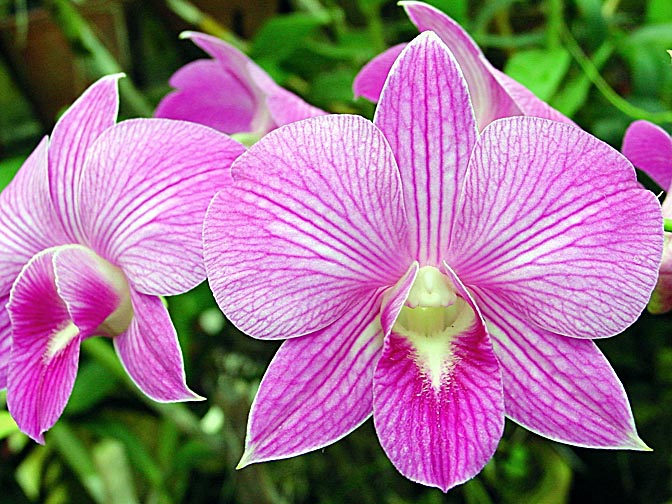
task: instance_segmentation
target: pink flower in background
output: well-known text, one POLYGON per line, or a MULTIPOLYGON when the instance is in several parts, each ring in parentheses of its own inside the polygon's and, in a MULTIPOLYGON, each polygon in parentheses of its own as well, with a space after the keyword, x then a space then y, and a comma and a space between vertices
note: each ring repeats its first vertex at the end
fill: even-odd
POLYGON ((206 125, 226 133, 249 133, 261 136, 281 125, 325 113, 321 110, 310 105, 297 96, 276 84, 267 73, 242 52, 216 37, 188 31, 185 36, 214 58, 200 60, 187 64, 172 76, 170 83, 176 90, 170 93, 160 102, 155 113, 156 117, 186 120, 206 125))
MULTIPOLYGON (((571 120, 538 98, 529 90, 491 65, 475 42, 460 25, 440 10, 421 2, 409 1, 402 1, 398 3, 404 7, 410 19, 421 32, 429 30, 434 31, 451 50, 461 68, 470 93, 478 126, 480 130, 496 119, 513 116, 524 115, 546 118, 570 124, 574 124, 571 120)), ((377 103, 387 75, 394 61, 406 44, 400 44, 387 50, 364 66, 356 78, 353 87, 356 96, 362 96, 377 103)))
POLYGON ((117 76, 110 76, 97 81, 62 115, 51 136, 38 145, 0 197, 0 387, 7 387, 7 407, 22 431, 40 443, 44 433, 58 420, 69 398, 76 377, 81 340, 97 335, 112 337, 117 354, 131 378, 148 397, 163 402, 201 399, 186 386, 182 355, 173 325, 159 296, 183 293, 204 280, 201 234, 203 216, 215 189, 227 181, 232 160, 245 150, 243 146, 216 131, 198 124, 158 119, 129 120, 115 125, 118 105, 117 76))
POLYGON ((497 120, 479 132, 467 84, 453 56, 433 33, 427 32, 409 44, 395 63, 384 86, 373 123, 351 115, 319 117, 284 126, 264 137, 232 165, 233 183, 220 191, 209 206, 204 225, 204 254, 210 285, 222 310, 239 329, 259 339, 285 339, 264 377, 250 412, 245 452, 240 465, 293 456, 327 446, 346 435, 372 415, 379 440, 392 463, 409 479, 446 490, 476 475, 492 456, 501 436, 506 416, 533 431, 557 441, 588 447, 647 449, 637 434, 626 394, 617 376, 592 339, 615 335, 637 319, 655 284, 663 244, 660 207, 654 195, 639 186, 632 167, 620 153, 578 128, 546 119, 515 117, 497 120))
MULTIPOLYGON (((632 123, 625 134, 622 151, 634 165, 646 173, 657 184, 664 190, 669 192, 672 187, 672 138, 664 129, 649 122, 641 120, 632 123)), ((672 309, 672 246, 670 242, 670 235, 665 233, 665 245, 657 284, 648 306, 649 311, 656 314, 664 313, 672 309)), ((663 216, 668 219, 672 218, 672 198, 666 197, 662 205, 663 216)))

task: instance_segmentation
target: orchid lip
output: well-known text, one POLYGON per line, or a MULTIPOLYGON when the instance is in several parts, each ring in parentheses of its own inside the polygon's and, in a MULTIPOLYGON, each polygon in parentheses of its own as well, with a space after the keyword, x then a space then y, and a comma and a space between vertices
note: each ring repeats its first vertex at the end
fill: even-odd
POLYGON ((468 303, 457 293, 450 279, 433 266, 425 266, 419 270, 406 302, 402 308, 392 329, 394 333, 405 338, 414 347, 414 360, 437 393, 450 377, 452 371, 458 360, 453 351, 453 342, 462 333, 472 326, 475 315, 468 303))

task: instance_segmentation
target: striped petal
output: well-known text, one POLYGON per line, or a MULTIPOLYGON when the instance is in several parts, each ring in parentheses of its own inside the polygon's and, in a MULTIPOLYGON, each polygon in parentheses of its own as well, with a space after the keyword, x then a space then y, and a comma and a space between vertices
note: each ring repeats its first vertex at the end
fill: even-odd
POLYGON ((487 61, 480 49, 473 40, 458 23, 436 8, 421 2, 404 1, 400 3, 405 9, 410 19, 421 32, 429 30, 435 32, 451 51, 458 63, 467 83, 478 125, 481 130, 491 122, 499 118, 519 115, 523 114, 514 100, 501 85, 493 73, 494 68, 487 61))
POLYGON ((113 339, 116 352, 131 379, 145 395, 158 402, 171 402, 200 400, 204 399, 187 388, 183 359, 176 332, 167 310, 159 297, 142 294, 131 289, 130 296, 133 309, 133 318, 127 330, 113 339))
POLYGON ((394 284, 404 273, 410 263, 407 244, 408 237, 396 164, 383 136, 371 123, 357 116, 337 115, 314 118, 288 125, 268 134, 237 160, 232 169, 234 183, 220 191, 209 207, 204 226, 205 260, 211 288, 219 305, 230 320, 244 332, 258 338, 284 338, 298 336, 325 328, 347 312, 354 304, 380 288, 394 284))
POLYGON ((0 195, 0 295, 6 295, 23 267, 35 254, 52 246, 68 243, 70 239, 62 226, 49 194, 47 156, 48 140, 46 136, 26 160, 11 182, 0 195))
POLYGON ((509 313, 521 315, 545 329, 569 336, 594 338, 614 335, 632 323, 645 307, 656 280, 662 249, 662 225, 660 208, 655 196, 637 183, 632 167, 623 156, 607 145, 575 127, 543 119, 519 117, 499 120, 485 130, 473 155, 465 182, 462 201, 447 260, 467 286, 475 286, 501 301, 509 313))
POLYGON ((12 338, 12 331, 10 318, 7 310, 6 305, 9 300, 9 295, 4 296, 0 296, 0 389, 6 388, 7 384, 7 370, 10 357, 12 338))
POLYGON ((285 341, 269 366, 259 388, 250 413, 245 452, 238 467, 266 460, 286 458, 324 447, 343 437, 364 422, 372 413, 372 387, 373 373, 382 345, 382 331, 377 317, 380 305, 380 296, 374 295, 369 299, 359 303, 328 327, 306 336, 285 341))
POLYGON ((632 123, 626 131, 623 142, 622 152, 636 167, 642 170, 648 175, 664 190, 668 190, 672 184, 672 137, 662 128, 647 121, 641 120, 632 123))
POLYGON ((123 75, 117 74, 102 78, 87 89, 69 108, 58 121, 51 136, 49 147, 49 176, 51 197, 64 226, 75 242, 82 236, 76 203, 77 191, 88 150, 101 133, 115 124, 119 103, 117 81, 123 75))
POLYGON ((384 133, 393 151, 400 170, 404 191, 404 199, 414 248, 413 255, 421 264, 439 265, 448 244, 457 202, 457 192, 477 136, 476 126, 465 82, 458 64, 442 42, 431 31, 419 36, 407 46, 396 61, 387 79, 376 113, 374 122, 384 133))
POLYGON ((403 475, 416 482, 440 488, 444 491, 475 476, 493 455, 503 432, 504 414, 501 375, 482 317, 472 299, 454 275, 449 274, 464 304, 463 310, 454 322, 442 332, 418 335, 405 329, 405 323, 397 323, 385 341, 383 352, 374 374, 374 422, 381 444, 392 462, 403 475))
POLYGON ((173 295, 187 291, 206 279, 202 256, 202 223, 208 203, 217 189, 228 181, 230 164, 244 149, 242 145, 216 131, 198 124, 162 119, 136 119, 122 122, 106 131, 90 149, 80 189, 79 198, 83 227, 91 247, 112 263, 122 268, 134 288, 147 294, 173 295))
POLYGON ((556 441, 585 447, 644 450, 648 449, 637 434, 628 399, 621 383, 607 360, 592 341, 570 338, 550 333, 531 324, 522 317, 512 314, 502 302, 478 292, 477 301, 487 321, 496 354, 502 369, 507 416, 532 431, 556 441))

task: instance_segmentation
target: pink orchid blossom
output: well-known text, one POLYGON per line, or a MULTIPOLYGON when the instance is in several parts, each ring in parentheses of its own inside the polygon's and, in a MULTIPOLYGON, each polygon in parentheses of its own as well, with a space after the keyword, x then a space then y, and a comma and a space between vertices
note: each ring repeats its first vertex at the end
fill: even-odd
MULTIPOLYGON (((669 193, 672 188, 672 137, 662 128, 644 120, 632 122, 627 130, 623 142, 622 152, 637 167, 643 171, 661 188, 669 193)), ((665 245, 657 284, 648 306, 649 311, 655 314, 661 314, 672 310, 672 254, 671 233, 665 233, 665 245)), ((672 219, 672 198, 666 197, 662 205, 663 218, 672 219)))
MULTIPOLYGON (((451 50, 461 68, 471 96, 478 126, 480 130, 496 119, 513 116, 524 115, 546 118, 570 124, 574 124, 571 120, 538 98, 525 87, 491 65, 475 42, 459 24, 440 10, 422 2, 410 1, 403 1, 398 3, 403 6, 410 19, 421 32, 429 30, 434 31, 451 50)), ((387 75, 394 61, 406 44, 399 44, 382 53, 364 66, 354 81, 354 91, 356 96, 362 96, 374 102, 378 101, 387 75)))
POLYGON ((250 413, 245 451, 240 465, 293 456, 327 446, 351 432, 371 415, 382 447, 398 470, 409 479, 446 490, 475 476, 492 456, 502 435, 505 415, 532 431, 555 440, 581 446, 643 450, 623 386, 592 339, 613 336, 638 318, 655 284, 663 244, 660 207, 654 195, 637 184, 633 167, 619 152, 576 127, 545 119, 518 116, 495 121, 479 133, 468 87, 455 58, 435 34, 426 31, 407 46, 396 61, 385 84, 373 123, 356 116, 335 114, 286 125, 263 138, 231 165, 233 182, 218 193, 209 206, 204 225, 204 255, 211 288, 223 312, 241 330, 259 339, 285 339, 263 378, 250 413))
POLYGON ((306 118, 324 114, 322 110, 310 105, 294 94, 277 85, 268 74, 242 52, 218 38, 201 33, 187 32, 183 36, 190 39, 213 58, 198 60, 182 67, 170 78, 170 83, 176 90, 168 94, 159 104, 155 113, 155 117, 186 120, 206 125, 228 134, 247 133, 260 137, 279 126, 306 118))
POLYGON ((7 407, 22 431, 43 444, 43 433, 57 421, 69 399, 77 372, 81 340, 98 335, 112 337, 117 354, 130 377, 147 396, 161 402, 202 399, 186 386, 182 354, 174 327, 159 296, 183 293, 205 280, 201 238, 202 220, 215 188, 227 181, 232 160, 244 151, 243 146, 215 130, 192 123, 162 119, 136 119, 115 124, 118 106, 117 75, 103 78, 89 88, 60 118, 50 138, 44 138, 0 196, 0 387, 7 388, 7 407))

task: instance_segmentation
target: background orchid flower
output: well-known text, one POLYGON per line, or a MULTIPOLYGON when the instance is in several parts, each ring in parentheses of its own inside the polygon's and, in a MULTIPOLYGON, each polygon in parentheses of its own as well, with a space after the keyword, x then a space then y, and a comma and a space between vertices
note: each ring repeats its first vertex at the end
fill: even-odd
POLYGON ((182 356, 174 327, 159 296, 183 293, 205 280, 201 240, 202 219, 215 188, 226 182, 231 161, 245 148, 219 132, 198 124, 160 119, 128 120, 115 125, 118 105, 117 76, 103 78, 89 88, 60 118, 50 138, 44 138, 0 197, 0 387, 7 387, 7 407, 23 432, 43 443, 43 433, 57 421, 69 398, 77 373, 80 341, 95 335, 112 336, 117 354, 130 377, 148 397, 162 402, 201 399, 186 386, 182 356))
MULTIPOLYGON (((647 121, 640 120, 632 123, 625 133, 622 150, 623 154, 629 158, 632 163, 646 173, 661 188, 669 192, 672 185, 672 137, 662 128, 647 121)), ((664 313, 672 309, 672 246, 670 242, 670 233, 665 233, 665 245, 657 284, 648 306, 649 311, 656 314, 664 313)), ((662 205, 663 218, 672 219, 672 198, 666 197, 662 205)))
POLYGON ((615 335, 638 318, 655 283, 662 249, 661 213, 655 196, 638 185, 632 166, 620 153, 578 128, 546 119, 519 117, 496 120, 479 133, 467 84, 454 57, 434 33, 426 32, 410 43, 397 59, 384 86, 373 123, 353 115, 317 117, 285 126, 264 137, 232 165, 233 183, 223 188, 209 205, 204 226, 204 255, 211 288, 221 309, 239 329, 259 339, 285 339, 262 380, 249 417, 246 447, 240 465, 293 456, 330 445, 372 416, 380 443, 397 470, 412 480, 446 490, 476 475, 492 456, 502 434, 505 415, 529 429, 557 441, 588 447, 647 449, 637 435, 627 397, 617 376, 592 339, 615 335))
MULTIPOLYGON (((398 3, 403 6, 410 19, 421 32, 429 30, 434 31, 450 49, 461 68, 469 89, 478 125, 481 130, 491 122, 499 118, 521 115, 535 116, 572 124, 571 120, 538 98, 524 86, 491 65, 475 42, 459 24, 440 10, 422 2, 402 1, 398 3)), ((356 96, 362 96, 377 103, 387 75, 394 61, 406 44, 399 44, 387 50, 364 66, 354 81, 354 91, 356 96)))
POLYGON ((213 58, 197 60, 182 67, 170 78, 170 83, 176 90, 168 94, 159 104, 155 112, 156 117, 186 120, 203 124, 229 134, 246 133, 262 136, 276 127, 302 119, 324 114, 322 110, 310 105, 294 94, 277 85, 267 73, 242 52, 218 38, 201 33, 187 32, 183 36, 190 39, 213 58))

